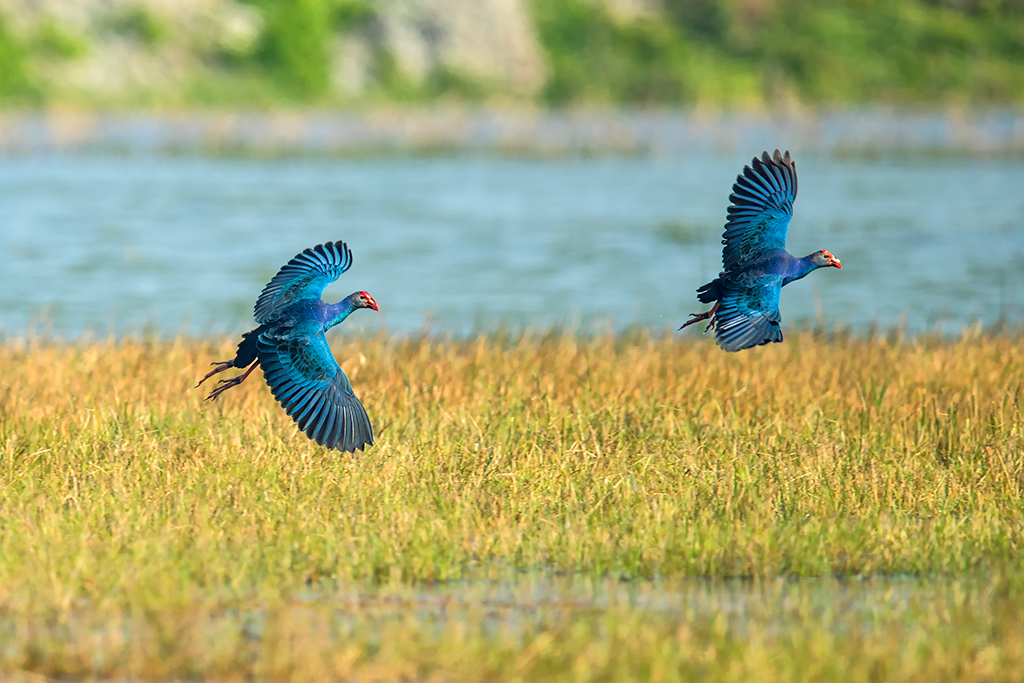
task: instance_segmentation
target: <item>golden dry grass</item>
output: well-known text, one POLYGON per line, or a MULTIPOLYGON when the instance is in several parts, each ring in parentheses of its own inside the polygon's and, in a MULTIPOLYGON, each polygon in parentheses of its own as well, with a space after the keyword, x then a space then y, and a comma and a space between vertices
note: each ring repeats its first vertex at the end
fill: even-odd
POLYGON ((355 675, 368 678, 619 678, 630 672, 656 680, 898 680, 995 680, 1024 675, 1022 539, 1024 341, 1013 335, 969 335, 955 342, 791 336, 784 345, 727 355, 709 344, 638 335, 589 338, 554 332, 467 340, 350 338, 335 349, 378 429, 377 445, 357 456, 325 452, 296 431, 256 376, 212 406, 192 386, 213 360, 231 357, 234 340, 0 344, 0 617, 0 671, 81 677, 305 679, 355 675), (923 576, 922 596, 872 602, 862 611, 818 608, 813 593, 756 608, 736 623, 687 608, 644 610, 625 599, 533 604, 523 598, 507 619, 467 584, 466 595, 422 614, 422 593, 439 581, 520 576, 524 569, 663 585, 668 596, 691 577, 758 577, 756 585, 788 585, 787 578, 888 575, 923 576))

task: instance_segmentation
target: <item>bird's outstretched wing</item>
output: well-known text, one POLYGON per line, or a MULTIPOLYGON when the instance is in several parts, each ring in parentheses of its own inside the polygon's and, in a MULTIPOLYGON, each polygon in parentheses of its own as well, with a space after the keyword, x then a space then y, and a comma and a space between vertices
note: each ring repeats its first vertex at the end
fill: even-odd
POLYGON ((282 309, 295 302, 305 299, 319 299, 326 286, 335 280, 351 266, 352 261, 351 252, 343 241, 330 242, 306 249, 284 265, 264 288, 255 305, 254 314, 257 323, 262 324, 272 321, 282 309))
POLYGON ((373 443, 372 427, 364 408, 354 393, 347 377, 337 363, 322 331, 310 324, 307 335, 302 328, 293 328, 284 336, 276 336, 270 332, 264 332, 259 337, 257 345, 261 364, 266 382, 277 400, 307 436, 324 447, 353 452, 373 443))
POLYGON ((723 350, 733 352, 756 346, 783 341, 779 304, 782 282, 781 277, 769 277, 747 286, 726 285, 715 315, 716 341, 723 350))
POLYGON ((727 272, 754 260, 766 251, 774 249, 784 249, 797 191, 797 176, 795 166, 788 151, 782 156, 777 149, 771 158, 766 151, 761 158, 754 157, 751 166, 746 166, 734 184, 727 215, 727 221, 723 235, 723 268, 727 272))

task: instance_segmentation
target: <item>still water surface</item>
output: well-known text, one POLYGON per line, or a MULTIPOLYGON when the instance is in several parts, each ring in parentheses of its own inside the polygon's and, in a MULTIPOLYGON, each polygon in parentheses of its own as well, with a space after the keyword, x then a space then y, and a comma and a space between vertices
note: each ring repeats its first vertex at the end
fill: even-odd
MULTIPOLYGON (((751 152, 725 151, 713 154, 555 159, 514 159, 491 156, 401 157, 358 159, 231 159, 191 156, 37 153, 0 157, 0 331, 17 336, 32 328, 66 336, 154 329, 164 334, 236 331, 250 323, 253 301, 277 268, 304 247, 335 239, 347 240, 354 254, 353 268, 324 294, 332 302, 359 288, 371 292, 382 307, 379 314, 361 311, 349 323, 403 333, 424 328, 461 334, 502 325, 643 325, 659 331, 676 326, 700 308, 693 290, 716 275, 720 264, 720 237, 731 184, 751 152)), ((966 324, 1024 323, 1024 159, 845 158, 809 153, 797 157, 801 183, 788 249, 799 256, 826 247, 843 260, 844 269, 819 272, 785 290, 781 303, 785 323, 817 322, 866 330, 871 324, 956 333, 966 324)))

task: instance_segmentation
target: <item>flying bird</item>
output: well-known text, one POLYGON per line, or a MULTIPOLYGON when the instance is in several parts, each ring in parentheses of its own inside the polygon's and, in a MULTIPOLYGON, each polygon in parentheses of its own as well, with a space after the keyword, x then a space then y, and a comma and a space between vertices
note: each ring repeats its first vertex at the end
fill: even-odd
POLYGON ((787 234, 797 193, 797 175, 795 165, 788 151, 783 156, 777 149, 771 157, 765 152, 746 166, 733 185, 723 239, 723 269, 717 278, 697 289, 699 302, 715 304, 709 311, 693 315, 679 329, 709 318, 705 332, 714 327, 717 344, 725 351, 732 352, 783 340, 779 307, 781 288, 821 267, 843 268, 841 262, 827 250, 820 250, 800 259, 785 251, 787 234))
POLYGON ((218 373, 234 368, 248 368, 243 374, 220 381, 206 400, 215 400, 226 390, 240 384, 258 367, 262 368, 265 380, 275 398, 310 439, 330 449, 353 452, 373 443, 372 427, 366 412, 328 345, 325 333, 359 308, 379 309, 374 299, 365 291, 355 292, 336 304, 329 304, 320 299, 324 289, 352 265, 351 251, 343 241, 335 241, 305 249, 284 265, 263 289, 253 309, 257 328, 243 334, 234 359, 215 363, 215 367, 196 386, 218 373))

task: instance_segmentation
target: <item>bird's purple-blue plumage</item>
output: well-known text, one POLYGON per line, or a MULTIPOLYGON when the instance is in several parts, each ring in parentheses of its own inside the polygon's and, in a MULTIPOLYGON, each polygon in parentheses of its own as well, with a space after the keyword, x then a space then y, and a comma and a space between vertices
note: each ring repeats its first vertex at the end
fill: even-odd
POLYGON ((718 302, 712 311, 697 316, 686 324, 710 317, 716 330, 716 341, 725 351, 735 351, 783 340, 779 307, 781 287, 822 266, 812 255, 804 258, 794 257, 785 250, 787 236, 798 188, 795 164, 787 151, 783 156, 777 149, 772 157, 765 153, 751 162, 737 178, 732 191, 723 238, 723 269, 718 278, 698 288, 698 298, 703 303, 718 302))
MULTIPOLYGON (((320 299, 323 290, 351 266, 351 254, 345 243, 337 240, 306 249, 284 265, 265 287, 256 303, 254 313, 258 327, 243 335, 235 359, 222 363, 205 378, 232 367, 245 368, 258 360, 266 381, 276 399, 308 437, 324 447, 353 452, 373 443, 373 431, 367 413, 353 391, 351 384, 334 357, 325 336, 327 330, 343 321, 357 308, 377 308, 376 302, 365 292, 356 292, 336 304, 328 304, 320 299)), ((224 390, 241 382, 245 376, 224 381, 209 397, 216 399, 224 390)))
POLYGON ((351 253, 345 243, 338 241, 306 249, 284 265, 263 290, 255 306, 255 317, 261 326, 256 345, 265 380, 277 400, 309 438, 324 446, 344 451, 355 451, 373 443, 372 428, 367 414, 330 349, 325 336, 326 330, 342 321, 357 308, 353 300, 362 293, 356 293, 333 305, 327 304, 320 299, 323 290, 352 265, 351 253))

